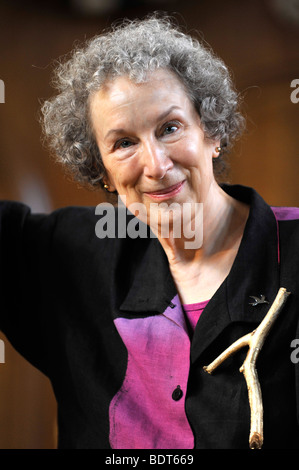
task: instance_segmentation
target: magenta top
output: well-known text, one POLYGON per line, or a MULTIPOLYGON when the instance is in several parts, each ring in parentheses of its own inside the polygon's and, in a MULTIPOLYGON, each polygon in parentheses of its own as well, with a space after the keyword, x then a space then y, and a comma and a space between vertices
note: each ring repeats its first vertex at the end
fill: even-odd
POLYGON ((187 318, 191 326, 193 331, 194 331, 196 325, 199 319, 199 318, 207 304, 208 304, 209 300, 205 301, 203 301, 198 303, 186 304, 182 305, 185 312, 187 318))

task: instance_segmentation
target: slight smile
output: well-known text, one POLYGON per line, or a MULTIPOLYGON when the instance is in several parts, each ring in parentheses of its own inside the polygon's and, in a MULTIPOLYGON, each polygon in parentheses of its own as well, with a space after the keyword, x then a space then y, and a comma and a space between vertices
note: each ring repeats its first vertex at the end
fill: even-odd
POLYGON ((162 189, 157 191, 149 192, 144 193, 146 194, 153 199, 160 200, 172 198, 180 192, 185 182, 185 180, 178 183, 167 188, 162 189))

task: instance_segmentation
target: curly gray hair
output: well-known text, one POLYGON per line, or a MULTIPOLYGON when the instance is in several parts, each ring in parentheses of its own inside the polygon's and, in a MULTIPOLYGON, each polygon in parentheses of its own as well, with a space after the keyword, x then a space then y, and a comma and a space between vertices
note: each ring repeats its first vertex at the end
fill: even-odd
POLYGON ((209 48, 179 29, 170 18, 153 15, 142 20, 123 20, 120 24, 116 24, 107 32, 93 38, 81 47, 76 48, 65 62, 60 62, 54 74, 54 84, 58 91, 57 95, 42 105, 42 126, 50 147, 56 155, 59 161, 63 163, 77 180, 95 187, 101 186, 105 171, 98 146, 93 135, 89 112, 89 99, 108 80, 124 75, 137 82, 146 80, 149 72, 162 68, 168 69, 174 72, 185 86, 187 91, 199 114, 206 137, 212 139, 220 139, 222 150, 220 157, 214 161, 214 172, 216 177, 222 174, 225 168, 224 152, 230 147, 234 139, 241 134, 244 126, 244 119, 239 110, 239 97, 233 86, 227 67, 209 48))

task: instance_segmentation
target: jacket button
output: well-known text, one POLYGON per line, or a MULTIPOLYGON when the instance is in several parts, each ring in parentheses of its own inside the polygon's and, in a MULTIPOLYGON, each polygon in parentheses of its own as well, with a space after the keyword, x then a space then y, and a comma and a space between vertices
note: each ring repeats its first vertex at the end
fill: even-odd
POLYGON ((176 389, 173 391, 172 395, 172 399, 176 401, 179 401, 182 397, 183 395, 183 391, 181 389, 179 385, 178 385, 176 389))

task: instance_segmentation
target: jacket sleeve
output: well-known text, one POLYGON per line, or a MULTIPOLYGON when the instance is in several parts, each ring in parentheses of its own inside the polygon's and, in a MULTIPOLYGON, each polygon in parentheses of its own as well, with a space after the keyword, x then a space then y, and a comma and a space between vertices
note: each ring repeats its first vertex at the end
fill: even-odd
POLYGON ((0 328, 7 338, 20 354, 45 373, 47 373, 47 358, 44 337, 45 326, 42 312, 44 284, 46 280, 45 275, 47 271, 48 261, 51 251, 51 240, 56 220, 55 215, 45 215, 31 214, 30 208, 18 202, 2 201, 0 207, 0 328))

